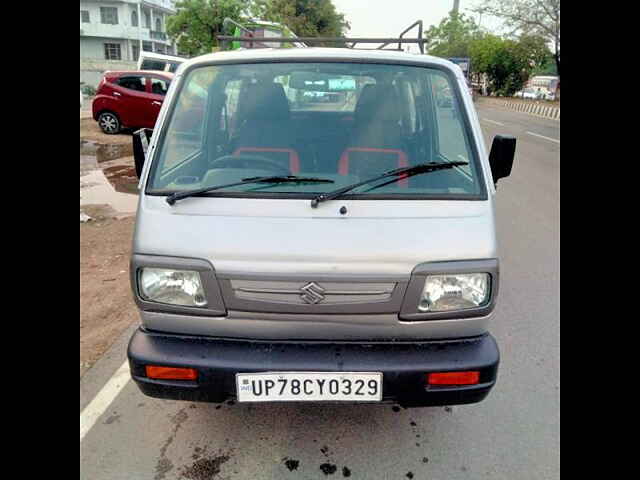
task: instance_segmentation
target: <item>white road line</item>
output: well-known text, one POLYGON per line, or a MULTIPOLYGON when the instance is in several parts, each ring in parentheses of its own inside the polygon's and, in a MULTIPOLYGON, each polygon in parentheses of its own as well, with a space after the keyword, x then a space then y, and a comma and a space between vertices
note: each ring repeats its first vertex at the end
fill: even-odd
POLYGON ((98 419, 107 409, 118 394, 130 380, 130 373, 128 360, 126 360, 103 387, 99 392, 80 414, 80 442, 98 419))
POLYGON ((497 121, 491 120, 486 118, 482 118, 482 120, 496 124, 500 126, 503 126, 506 125, 497 121))
POLYGON ((526 133, 531 135, 545 139, 551 141, 558 143, 560 143, 560 140, 555 139, 531 132, 527 131, 526 133))

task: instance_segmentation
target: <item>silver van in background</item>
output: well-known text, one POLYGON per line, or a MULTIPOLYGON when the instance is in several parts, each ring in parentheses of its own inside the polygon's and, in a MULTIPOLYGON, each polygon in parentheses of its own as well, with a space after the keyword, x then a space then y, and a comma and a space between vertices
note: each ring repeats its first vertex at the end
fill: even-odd
POLYGON ((241 402, 394 402, 407 407, 475 403, 485 398, 497 380, 499 349, 487 327, 498 296, 499 266, 494 203, 496 181, 510 174, 515 151, 515 137, 495 136, 490 154, 486 151, 476 112, 461 70, 449 61, 428 56, 376 50, 303 48, 299 49, 251 49, 211 54, 187 61, 177 70, 153 132, 134 136, 134 153, 143 166, 131 264, 131 286, 143 322, 130 341, 128 353, 132 377, 144 394, 160 398, 215 402, 231 399, 241 402))
POLYGON ((164 71, 172 73, 175 73, 180 65, 182 63, 187 60, 185 58, 146 51, 142 51, 139 56, 137 70, 145 70, 164 71))

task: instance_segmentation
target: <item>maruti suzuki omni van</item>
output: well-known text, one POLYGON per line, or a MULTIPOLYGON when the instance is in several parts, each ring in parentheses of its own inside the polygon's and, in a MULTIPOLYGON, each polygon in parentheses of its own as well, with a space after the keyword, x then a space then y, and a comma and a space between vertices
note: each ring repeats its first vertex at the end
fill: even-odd
POLYGON ((212 402, 394 402, 408 407, 475 403, 485 398, 496 382, 500 351, 488 329, 499 291, 499 264, 495 228, 495 183, 510 173, 515 149, 514 137, 497 136, 488 155, 473 103, 460 69, 448 61, 428 56, 376 50, 302 48, 298 49, 252 49, 206 55, 181 64, 171 85, 150 140, 140 178, 140 191, 131 262, 131 286, 142 320, 127 349, 132 376, 141 391, 151 397, 212 402))

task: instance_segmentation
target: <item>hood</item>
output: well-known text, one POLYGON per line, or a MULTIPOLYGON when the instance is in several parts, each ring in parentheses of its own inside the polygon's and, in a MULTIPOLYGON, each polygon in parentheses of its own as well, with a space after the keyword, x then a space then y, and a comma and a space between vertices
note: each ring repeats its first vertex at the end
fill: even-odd
POLYGON ((169 207, 164 197, 140 195, 132 252, 139 254, 208 259, 219 274, 276 274, 287 273, 325 275, 386 275, 409 276, 414 267, 422 262, 497 258, 492 201, 394 200, 331 200, 314 209, 310 207, 310 200, 296 199, 257 199, 208 197, 186 198, 169 207), (339 212, 343 205, 348 211, 344 215, 339 212))

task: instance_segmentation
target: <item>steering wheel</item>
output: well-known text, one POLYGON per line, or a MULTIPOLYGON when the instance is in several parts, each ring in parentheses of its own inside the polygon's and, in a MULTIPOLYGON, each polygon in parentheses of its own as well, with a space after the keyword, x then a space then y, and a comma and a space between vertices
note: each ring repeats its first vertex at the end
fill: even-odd
POLYGON ((274 171, 277 174, 290 175, 291 173, 287 167, 285 167, 276 161, 263 157, 255 155, 225 155, 211 162, 209 166, 211 168, 250 168, 253 166, 268 170, 274 171))

